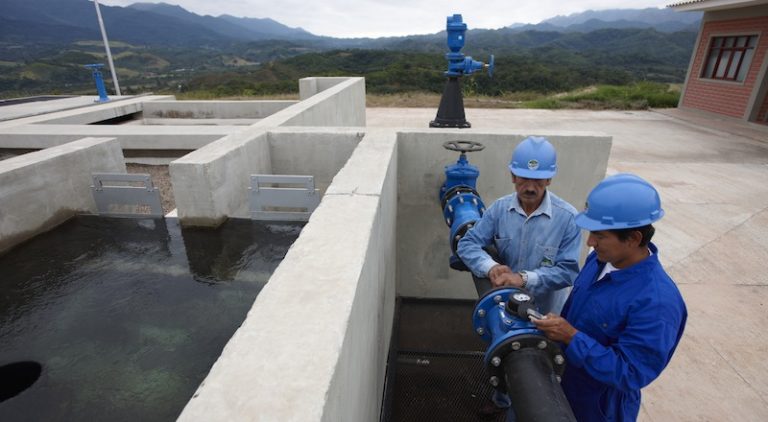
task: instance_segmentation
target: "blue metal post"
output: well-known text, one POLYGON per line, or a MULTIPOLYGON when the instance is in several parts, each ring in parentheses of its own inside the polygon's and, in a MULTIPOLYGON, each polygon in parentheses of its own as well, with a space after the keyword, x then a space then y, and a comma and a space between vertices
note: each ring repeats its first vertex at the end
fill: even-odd
POLYGON ((95 102, 107 102, 110 100, 107 94, 102 75, 100 69, 105 65, 101 64, 89 64, 84 67, 90 68, 94 79, 99 97, 95 102))

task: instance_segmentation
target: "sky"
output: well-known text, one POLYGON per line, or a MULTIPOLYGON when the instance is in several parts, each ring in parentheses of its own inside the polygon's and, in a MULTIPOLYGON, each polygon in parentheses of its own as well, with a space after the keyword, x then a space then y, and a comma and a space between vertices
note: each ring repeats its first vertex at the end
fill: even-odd
POLYGON ((314 34, 343 38, 397 36, 435 33, 445 29, 447 16, 460 13, 470 29, 496 29, 516 23, 535 23, 559 15, 567 15, 588 10, 643 8, 652 7, 659 8, 675 2, 675 0, 478 0, 324 0, 318 1, 294 0, 99 0, 100 5, 125 6, 138 2, 175 4, 197 14, 217 16, 227 14, 239 17, 270 18, 290 27, 300 27, 314 34))

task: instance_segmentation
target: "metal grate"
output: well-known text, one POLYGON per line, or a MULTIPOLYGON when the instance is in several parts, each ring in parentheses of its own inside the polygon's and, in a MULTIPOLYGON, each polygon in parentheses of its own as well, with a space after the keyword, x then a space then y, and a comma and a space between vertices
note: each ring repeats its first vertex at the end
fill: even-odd
POLYGON ((136 218, 159 218, 164 216, 159 191, 154 187, 149 174, 96 173, 92 173, 92 182, 91 189, 99 215, 113 217, 136 218))
POLYGON ((440 353, 406 352, 400 351, 397 356, 397 366, 394 384, 395 389, 392 406, 390 421, 404 422, 453 421, 474 421, 479 420, 504 421, 506 415, 503 411, 494 413, 487 412, 494 408, 489 405, 492 391, 482 359, 483 353, 440 353))
POLYGON ((397 298, 393 335, 388 361, 384 402, 380 420, 384 422, 477 421, 505 421, 505 411, 499 411, 491 404, 492 388, 488 381, 489 377, 483 363, 485 345, 472 329, 471 323, 474 301, 461 300, 397 298))
POLYGON ((315 189, 314 176, 284 175, 270 175, 261 174, 250 176, 250 208, 252 220, 306 221, 320 202, 319 190, 315 189), (288 188, 284 185, 293 185, 288 188), (264 185, 274 185, 269 187, 264 185))

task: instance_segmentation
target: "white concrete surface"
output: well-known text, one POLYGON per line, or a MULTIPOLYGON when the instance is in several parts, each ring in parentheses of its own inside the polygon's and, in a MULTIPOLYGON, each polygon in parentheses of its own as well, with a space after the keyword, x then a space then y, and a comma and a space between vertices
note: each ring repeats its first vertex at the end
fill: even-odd
POLYGON ((37 149, 42 149, 64 144, 85 137, 112 137, 117 139, 124 150, 135 149, 160 150, 196 150, 229 134, 243 130, 243 126, 156 126, 118 125, 97 125, 39 124, 10 127, 0 130, 0 148, 37 149))
POLYGON ((171 163, 169 167, 180 220, 186 225, 216 226, 229 217, 249 217, 247 192, 250 173, 279 174, 284 171, 290 174, 308 174, 309 169, 317 174, 319 184, 323 188, 348 157, 354 147, 350 142, 356 143, 361 137, 358 129, 329 129, 326 135, 296 134, 289 136, 273 135, 286 140, 279 143, 272 142, 267 148, 267 132, 284 126, 305 127, 320 126, 356 127, 365 125, 365 87, 363 78, 334 78, 330 81, 318 77, 321 84, 325 83, 329 85, 312 97, 279 111, 251 126, 229 135, 171 163), (278 170, 272 169, 273 153, 278 170), (301 149, 292 148, 288 143, 296 143, 301 149))
POLYGON ((274 114, 255 124, 263 128, 272 127, 301 126, 348 127, 356 127, 365 126, 365 79, 358 77, 349 78, 306 78, 301 80, 303 84, 307 84, 306 79, 315 79, 318 87, 316 94, 306 99, 302 96, 302 102, 274 114))
POLYGON ((34 116, 47 113, 95 105, 95 100, 97 96, 63 96, 59 98, 53 98, 43 101, 37 101, 18 104, 7 104, 0 101, 0 121, 2 121, 34 116))
POLYGON ((341 128, 337 129, 317 128, 279 128, 268 131, 268 135, 272 172, 274 174, 297 175, 312 175, 315 179, 315 185, 323 195, 336 174, 345 164, 365 134, 365 128, 341 128))
POLYGON ((266 131, 262 130, 246 130, 227 136, 170 163, 169 168, 178 215, 181 222, 186 225, 217 226, 231 216, 248 216, 248 207, 247 196, 250 174, 272 174, 269 146, 266 131))
MULTIPOLYGON (((0 121, 0 134, 8 127, 33 124, 60 124, 85 125, 139 112, 143 110, 143 103, 159 100, 172 100, 174 96, 164 96, 146 95, 148 96, 121 97, 117 100, 104 103, 88 104, 81 107, 67 107, 62 103, 57 104, 63 108, 54 108, 44 103, 37 103, 0 107, 0 111, 7 108, 6 113, 13 113, 17 106, 27 110, 31 105, 38 104, 37 112, 33 112, 31 117, 16 118, 12 120, 0 121)), ((83 97, 79 97, 79 102, 83 101, 83 97)))
POLYGON ((126 172, 120 145, 116 140, 105 138, 87 138, 60 146, 0 161, 0 253, 40 233, 50 229, 79 213, 96 213, 96 206, 91 193, 91 172, 126 172))
POLYGON ((309 77, 307 78, 303 78, 299 80, 299 95, 301 101, 305 100, 340 83, 347 81, 349 77, 309 77))
POLYGON ((480 172, 477 189, 486 206, 514 190, 507 166, 514 148, 521 140, 530 135, 546 136, 554 145, 558 153, 558 172, 550 187, 552 191, 578 208, 583 204, 590 189, 604 177, 611 145, 611 137, 599 133, 544 130, 527 131, 523 129, 465 129, 461 130, 413 129, 399 128, 398 221, 398 296, 433 298, 477 298, 473 283, 467 282, 468 274, 451 270, 448 265, 450 255, 449 228, 445 223, 438 198, 440 188, 445 180, 444 167, 457 161, 459 153, 446 150, 441 146, 445 141, 464 140, 479 142, 486 146, 483 151, 468 154, 469 162, 478 167, 480 172))
POLYGON ((324 199, 258 298, 243 324, 230 341, 204 381, 179 417, 179 421, 376 421, 382 404, 385 367, 392 327, 395 295, 395 242, 397 171, 396 140, 392 132, 367 134, 329 188, 324 199))

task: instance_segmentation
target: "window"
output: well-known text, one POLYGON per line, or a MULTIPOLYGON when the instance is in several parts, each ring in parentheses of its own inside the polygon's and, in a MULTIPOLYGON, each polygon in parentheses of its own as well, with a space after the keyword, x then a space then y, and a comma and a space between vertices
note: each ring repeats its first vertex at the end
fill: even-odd
POLYGON ((711 41, 709 51, 701 77, 705 78, 732 81, 742 81, 745 79, 754 51, 757 39, 756 35, 748 36, 735 36, 713 37, 711 41))

